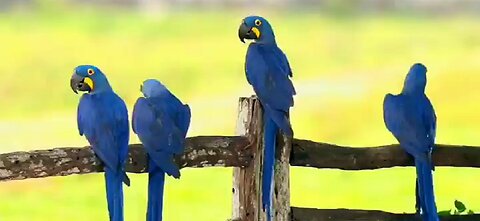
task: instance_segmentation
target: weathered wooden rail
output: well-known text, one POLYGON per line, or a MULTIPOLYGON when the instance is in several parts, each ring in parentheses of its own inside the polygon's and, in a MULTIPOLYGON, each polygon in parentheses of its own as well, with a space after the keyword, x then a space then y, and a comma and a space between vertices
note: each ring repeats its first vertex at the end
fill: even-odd
MULTIPOLYGON (((277 150, 277 159, 275 173, 275 220, 310 221, 361 221, 392 221, 421 220, 414 214, 395 214, 379 211, 348 210, 344 209, 331 210, 290 207, 289 198, 289 166, 300 166, 320 168, 335 168, 345 170, 361 170, 385 168, 400 166, 413 166, 413 160, 397 145, 392 145, 376 147, 344 147, 335 145, 279 136, 277 150)), ((265 215, 261 208, 260 190, 263 146, 262 113, 261 105, 255 98, 241 98, 240 102, 237 129, 237 136, 204 136, 187 138, 186 150, 183 155, 176 158, 176 163, 182 167, 234 167, 233 214, 232 220, 252 221, 265 220, 265 215)), ((0 154, 0 181, 4 181, 99 172, 103 171, 102 166, 89 147, 71 147, 48 150, 41 150, 0 154)), ((438 145, 433 156, 435 166, 469 167, 480 168, 480 148, 468 146, 438 145)), ((133 173, 144 173, 146 169, 146 156, 142 146, 134 143, 130 148, 127 171, 133 173)), ((476 221, 480 220, 480 214, 470 215, 441 217, 441 221, 476 221)))
MULTIPOLYGON (((413 166, 413 160, 397 145, 392 145, 362 148, 338 146, 324 143, 317 143, 307 140, 293 139, 292 144, 292 149, 290 161, 291 166, 322 168, 329 168, 345 170, 361 170, 409 166, 413 166)), ((89 147, 66 147, 47 150, 39 150, 24 152, 16 152, 0 154, 0 181, 18 180, 34 178, 103 172, 102 166, 89 147)), ((185 154, 176 158, 176 163, 182 167, 210 167, 214 166, 221 167, 246 167, 251 163, 253 155, 251 149, 246 147, 250 144, 247 137, 237 136, 199 136, 187 138, 187 145, 185 154)), ((480 148, 468 146, 438 145, 433 155, 435 166, 468 167, 480 168, 480 148)), ((131 173, 144 173, 146 169, 146 156, 142 145, 133 143, 130 147, 129 159, 127 165, 127 171, 131 173)))
MULTIPOLYGON (((382 211, 370 210, 365 210, 333 209, 321 209, 301 208, 291 207, 292 217, 291 221, 418 221, 422 219, 415 214, 400 214, 390 213, 382 211)), ((474 215, 462 215, 440 216, 440 221, 475 221, 480 220, 480 214, 476 214, 474 215)))

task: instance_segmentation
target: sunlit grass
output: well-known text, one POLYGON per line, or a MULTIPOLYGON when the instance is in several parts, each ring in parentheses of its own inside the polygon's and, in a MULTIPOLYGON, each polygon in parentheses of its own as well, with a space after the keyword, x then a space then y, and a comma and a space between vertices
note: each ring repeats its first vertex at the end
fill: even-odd
MULTIPOLYGON (((216 12, 181 12, 150 16, 122 11, 79 9, 74 11, 62 11, 31 13, 23 12, 0 14, 0 118, 0 152, 63 146, 81 146, 87 144, 76 130, 75 114, 78 97, 69 90, 68 81, 75 65, 88 63, 98 65, 108 76, 115 90, 124 98, 130 107, 139 95, 139 84, 146 78, 158 78, 191 107, 194 114, 189 135, 233 134, 238 96, 249 96, 252 92, 244 77, 243 63, 246 46, 239 42, 236 33, 240 19, 251 12, 234 11, 216 12)), ((480 28, 475 17, 435 18, 412 16, 385 15, 333 17, 310 12, 294 13, 262 11, 272 21, 280 45, 287 55, 294 70, 294 80, 298 93, 292 113, 293 126, 299 138, 356 146, 378 145, 395 142, 383 125, 381 105, 385 92, 399 92, 405 73, 413 62, 424 62, 429 69, 429 82, 427 91, 436 109, 439 119, 438 142, 442 143, 478 145, 479 122, 480 64, 480 28)), ((377 209, 399 212, 412 212, 414 207, 414 169, 410 168, 354 172, 300 168, 292 168, 292 205, 327 208, 345 207, 350 208, 377 209)), ((102 174, 0 183, 0 220, 80 220, 103 220, 107 218, 102 174)), ((164 220, 226 220, 231 212, 231 169, 190 170, 182 170, 182 180, 168 179, 164 220)), ((440 210, 449 208, 454 199, 461 199, 470 209, 480 210, 476 177, 480 175, 479 170, 467 169, 438 168, 435 174, 437 201, 440 210)), ((143 220, 145 211, 146 175, 132 175, 132 187, 126 189, 126 220, 143 220)), ((138 142, 133 135, 132 142, 138 142)))

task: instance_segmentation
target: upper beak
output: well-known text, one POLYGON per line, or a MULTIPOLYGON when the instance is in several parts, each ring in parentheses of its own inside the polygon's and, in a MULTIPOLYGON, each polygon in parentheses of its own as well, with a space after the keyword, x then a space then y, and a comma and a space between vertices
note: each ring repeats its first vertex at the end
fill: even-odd
POLYGON ((91 78, 87 77, 83 77, 77 74, 73 74, 70 81, 70 85, 72 89, 75 93, 79 93, 76 91, 82 91, 91 92, 93 89, 93 82, 91 78))
POLYGON ((242 23, 239 28, 238 33, 240 40, 244 43, 245 43, 244 39, 257 39, 260 37, 260 33, 257 27, 250 28, 248 27, 245 22, 242 22, 242 23))

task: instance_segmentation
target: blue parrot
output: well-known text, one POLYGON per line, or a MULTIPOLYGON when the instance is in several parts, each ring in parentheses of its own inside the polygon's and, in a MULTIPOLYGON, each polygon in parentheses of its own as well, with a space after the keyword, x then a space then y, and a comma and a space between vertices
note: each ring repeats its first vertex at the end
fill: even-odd
POLYGON ((150 79, 145 81, 141 87, 141 91, 145 97, 138 98, 134 107, 132 119, 133 129, 143 144, 148 156, 148 170, 149 174, 148 195, 147 221, 162 221, 163 196, 165 177, 165 173, 178 179, 180 175, 179 167, 173 162, 173 156, 184 152, 185 140, 190 123, 191 114, 189 106, 184 104, 176 97, 163 85, 159 81, 150 79))
POLYGON ((292 77, 292 71, 286 56, 277 45, 272 27, 265 18, 257 16, 250 16, 243 19, 238 32, 239 37, 242 42, 246 39, 250 39, 254 41, 249 46, 246 56, 245 69, 247 80, 252 86, 264 109, 264 139, 265 145, 262 190, 262 196, 263 208, 267 214, 267 220, 272 220, 272 215, 274 180, 274 171, 276 136, 280 129, 287 136, 293 137, 293 131, 289 119, 289 110, 294 104, 293 97, 296 93, 290 77, 292 77))
POLYGON ((434 168, 431 155, 435 144, 436 128, 436 116, 433 106, 425 94, 425 89, 427 81, 426 76, 427 68, 421 64, 414 64, 407 75, 404 84, 402 92, 398 95, 387 94, 384 100, 384 119, 386 126, 399 142, 402 148, 414 158, 417 173, 416 192, 421 214, 424 221, 438 221, 437 209, 435 204, 432 172, 434 168))
POLYGON ((70 81, 70 86, 74 92, 80 91, 87 92, 82 95, 78 108, 77 119, 79 134, 85 136, 92 147, 95 154, 104 165, 105 173, 106 191, 110 221, 123 221, 123 192, 122 181, 129 187, 130 181, 125 171, 125 165, 128 154, 129 132, 128 112, 124 102, 112 89, 106 77, 101 70, 94 66, 90 65, 82 65, 75 68, 74 73, 70 81))

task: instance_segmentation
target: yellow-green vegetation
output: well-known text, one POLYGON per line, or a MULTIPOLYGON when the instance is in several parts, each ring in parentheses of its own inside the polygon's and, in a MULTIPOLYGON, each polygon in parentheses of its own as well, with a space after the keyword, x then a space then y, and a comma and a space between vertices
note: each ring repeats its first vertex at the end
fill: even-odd
MULTIPOLYGON (((73 69, 78 64, 96 64, 107 74, 112 85, 131 107, 139 93, 139 84, 146 78, 158 78, 192 108, 193 114, 190 136, 216 134, 233 135, 238 96, 249 96, 252 92, 244 77, 243 64, 246 47, 237 39, 237 30, 241 17, 253 13, 245 11, 200 12, 188 11, 144 15, 130 11, 95 10, 86 8, 58 10, 48 8, 39 12, 11 12, 0 15, 0 152, 54 147, 87 145, 85 139, 78 136, 75 118, 78 97, 70 91, 68 82, 73 69)), ((406 73, 413 62, 424 62, 429 69, 428 93, 438 113, 438 143, 480 145, 476 135, 480 133, 480 74, 480 29, 477 18, 467 17, 436 18, 407 15, 330 16, 308 11, 297 12, 259 11, 269 18, 275 29, 279 44, 287 54, 294 71, 294 80, 298 93, 292 113, 292 122, 298 138, 356 146, 378 145, 396 142, 383 126, 382 105, 384 93, 399 92, 406 73)), ((292 168, 292 205, 305 207, 378 209, 396 212, 412 212, 414 208, 414 168, 402 168, 355 172, 292 168)), ((0 220, 14 221, 27 220, 106 220, 107 216, 102 174, 86 175, 0 183, 0 220)), ((231 214, 231 169, 185 169, 180 180, 167 179, 165 220, 226 220, 231 214)), ((478 182, 479 170, 469 169, 437 168, 435 175, 436 194, 439 210, 449 209, 455 199, 459 199, 475 211, 480 210, 478 182)), ((144 220, 146 200, 146 175, 131 175, 132 187, 126 189, 126 220, 144 220)), ((132 142, 139 142, 133 135, 132 142)))

